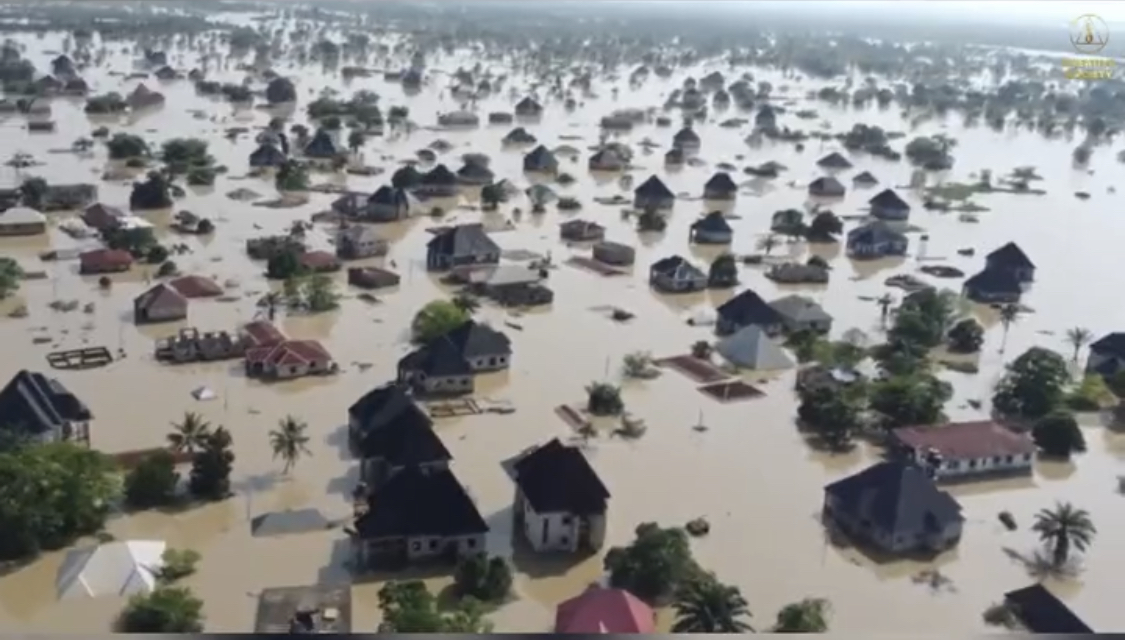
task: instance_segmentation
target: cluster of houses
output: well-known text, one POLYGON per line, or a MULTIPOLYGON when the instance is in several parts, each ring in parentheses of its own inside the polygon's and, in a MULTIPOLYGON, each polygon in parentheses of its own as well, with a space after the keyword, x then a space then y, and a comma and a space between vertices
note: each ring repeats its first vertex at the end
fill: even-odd
POLYGON ((317 340, 287 338, 272 322, 258 320, 245 324, 236 335, 223 331, 201 332, 191 327, 180 329, 175 335, 155 341, 155 356, 157 360, 174 364, 225 360, 243 358, 246 374, 250 377, 268 380, 287 380, 312 375, 325 375, 337 372, 338 366, 324 346, 317 340))

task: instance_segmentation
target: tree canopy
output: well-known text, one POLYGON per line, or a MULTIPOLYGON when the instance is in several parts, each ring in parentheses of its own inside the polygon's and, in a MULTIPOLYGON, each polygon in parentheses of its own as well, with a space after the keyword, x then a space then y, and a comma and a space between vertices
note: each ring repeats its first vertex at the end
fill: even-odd
POLYGON ((270 81, 266 89, 266 98, 270 104, 276 104, 296 101, 297 97, 295 87, 292 81, 283 77, 277 77, 270 81))
POLYGON ((139 594, 132 597, 120 617, 119 624, 120 630, 129 633, 201 633, 204 627, 203 602, 185 587, 161 586, 147 594, 139 594))
POLYGON ((411 325, 414 341, 421 343, 426 343, 442 335, 459 326, 471 318, 468 314, 451 301, 445 300, 436 300, 427 304, 416 313, 411 325))
POLYGON ((490 558, 483 553, 466 556, 459 561, 454 574, 457 591, 463 597, 470 597, 482 602, 490 602, 501 601, 507 597, 511 589, 513 580, 511 570, 506 560, 498 556, 490 558))
POLYGON ((145 210, 170 208, 173 204, 167 178, 161 172, 153 171, 148 173, 146 180, 142 182, 135 182, 130 196, 130 208, 137 210, 145 210))
POLYGON ((133 508, 142 509, 172 504, 176 498, 175 492, 179 481, 179 475, 175 469, 175 459, 171 451, 161 450, 142 459, 125 477, 124 490, 126 503, 133 508))
POLYGON ((132 158, 143 157, 147 157, 150 153, 149 147, 143 138, 135 135, 123 133, 116 133, 106 142, 109 158, 115 160, 126 160, 132 158))
POLYGON ((7 257, 0 257, 0 300, 4 299, 19 289, 24 275, 23 269, 15 259, 7 257))
POLYGON ((1073 415, 1066 410, 1055 410, 1035 421, 1032 431, 1032 435, 1035 443, 1041 452, 1048 456, 1066 459, 1073 453, 1086 451, 1086 444, 1082 431, 1073 415))
POLYGON ((1062 405, 1066 395, 1066 387, 1070 380, 1069 371, 1065 360, 1059 353, 1040 347, 1031 347, 1007 366, 1006 372, 997 386, 992 399, 993 408, 1005 416, 1034 420, 1043 417, 1062 405))
POLYGON ((671 595, 689 580, 699 575, 699 569, 692 555, 687 533, 680 527, 661 528, 657 523, 642 523, 636 528, 634 541, 627 546, 610 548, 603 563, 610 576, 610 583, 613 587, 625 589, 646 601, 653 602, 671 595))
POLYGON ((465 598, 451 611, 443 611, 438 605, 437 599, 420 580, 405 581, 390 581, 381 588, 378 595, 379 605, 384 617, 379 629, 380 633, 487 633, 492 631, 492 625, 484 616, 484 612, 480 603, 471 598, 465 598))

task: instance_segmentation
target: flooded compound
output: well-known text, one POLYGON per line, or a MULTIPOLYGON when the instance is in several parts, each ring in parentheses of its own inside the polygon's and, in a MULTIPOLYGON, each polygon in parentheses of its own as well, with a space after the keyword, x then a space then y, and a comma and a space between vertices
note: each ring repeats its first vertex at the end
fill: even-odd
MULTIPOLYGON (((690 541, 696 562, 745 596, 755 629, 766 630, 784 605, 809 597, 830 601, 832 632, 978 632, 989 628, 981 615, 1007 593, 1038 581, 1016 557, 1038 549, 1033 515, 1063 500, 1088 511, 1100 535, 1082 556, 1079 577, 1047 579, 1047 586, 1092 627, 1105 632, 1125 623, 1109 596, 1125 554, 1111 541, 1125 524, 1118 485, 1125 440, 1100 413, 1079 413, 1087 451, 1066 462, 1036 460, 1032 474, 948 486, 965 516, 960 543, 934 558, 882 560, 831 540, 820 520, 826 485, 882 460, 882 448, 861 438, 846 454, 812 448, 797 427, 796 355, 760 336, 738 356, 760 364, 733 370, 725 350, 706 366, 692 354, 699 340, 716 346, 715 309, 748 288, 768 302, 798 293, 830 313, 832 340, 858 329, 874 346, 887 334, 878 298, 907 296, 885 282, 902 274, 957 293, 993 250, 1014 241, 1036 265, 1017 320, 1003 323, 996 307, 965 303, 985 331, 971 374, 939 366, 934 373, 954 389, 944 411, 949 421, 987 420, 992 388, 1018 354, 1038 345, 1071 357, 1066 330, 1084 326, 1096 339, 1120 329, 1120 303, 1089 285, 1114 277, 1110 260, 1125 232, 1116 185, 1120 140, 1107 134, 1075 162, 1085 131, 1047 135, 1013 123, 998 129, 963 114, 909 106, 909 88, 890 105, 827 99, 827 89, 858 91, 869 74, 854 69, 832 79, 690 44, 624 48, 570 61, 565 47, 524 60, 518 39, 463 41, 407 12, 383 20, 374 4, 358 5, 366 21, 315 10, 248 6, 206 16, 214 25, 173 35, 74 33, 72 27, 31 32, 8 28, 3 51, 49 75, 56 57, 66 53, 89 88, 86 94, 33 97, 34 109, 0 111, 0 142, 19 160, 2 169, 0 191, 39 177, 49 185, 95 184, 96 197, 46 212, 46 233, 0 238, 0 256, 16 260, 26 277, 0 305, 0 381, 27 370, 56 378, 89 408, 88 446, 109 455, 166 447, 173 425, 192 412, 232 436, 231 498, 175 509, 112 513, 102 535, 118 540, 157 540, 201 554, 196 571, 181 582, 203 600, 207 632, 250 631, 265 589, 351 583, 350 629, 370 633, 381 623, 378 593, 385 580, 422 577, 435 594, 454 581, 449 567, 357 574, 349 534, 360 468, 349 447, 348 408, 371 389, 395 380, 419 309, 459 292, 426 264, 435 227, 480 223, 501 252, 500 263, 544 271, 550 304, 504 306, 482 294, 473 316, 510 340, 510 368, 476 375, 470 402, 435 406, 434 429, 452 458, 449 465, 487 523, 486 551, 511 560, 514 597, 487 615, 498 631, 550 631, 557 605, 602 578, 605 551, 631 542, 638 523, 674 526, 705 518, 710 531, 690 541), (161 143, 182 137, 203 140, 217 170, 211 186, 174 179, 173 206, 130 211, 168 249, 178 275, 203 276, 221 289, 183 297, 187 308, 148 306, 176 319, 139 322, 137 298, 168 277, 141 259, 122 272, 87 274, 77 254, 104 247, 97 235, 75 232, 73 221, 95 202, 129 212, 135 183, 160 166, 161 143), (512 542, 515 487, 503 463, 554 438, 581 448, 609 492, 605 544, 594 556, 540 555, 512 542), (451 192, 424 199, 412 191, 404 220, 364 224, 383 246, 326 273, 340 296, 337 309, 315 313, 274 302, 292 294, 247 252, 247 242, 300 228, 309 270, 340 249, 339 200, 346 191, 372 195, 408 162, 424 173, 441 164, 460 177, 451 192), (277 117, 294 149, 320 134, 306 108, 320 97, 346 100, 360 91, 377 94, 382 128, 350 143, 348 127, 330 133, 341 160, 310 167, 308 189, 279 193, 274 170, 251 170, 248 159, 277 117), (866 222, 871 198, 889 187, 910 206, 907 255, 869 261, 849 258, 846 234, 866 222), (939 135, 955 140, 953 166, 939 172, 845 148, 838 138, 860 124, 905 133, 888 144, 900 152, 911 139, 939 135), (650 265, 680 255, 707 279, 711 262, 727 252, 736 257, 737 286, 664 294, 650 286, 650 265), (677 101, 715 71, 730 84, 749 73, 753 108, 711 106, 689 113, 677 101), (271 381, 260 374, 287 375, 269 339, 239 334, 242 326, 271 316, 282 340, 319 346, 291 357, 324 374, 271 381), (844 222, 836 243, 818 243, 779 232, 775 213, 794 209, 807 219, 829 209, 844 222), (675 197, 663 230, 639 232, 633 189, 655 175, 675 197), (307 450, 285 474, 269 435, 288 415, 307 423, 307 450), (262 515, 312 509, 323 519, 296 534, 260 536, 253 531, 262 515), (143 85, 164 99, 108 115, 86 113, 88 99, 113 93, 129 97, 143 85), (618 385, 627 416, 620 421, 587 414, 587 386, 618 385), (143 163, 108 158, 107 141, 119 134, 139 135, 154 152, 143 163), (957 194, 986 174, 998 186, 1019 167, 1035 167, 1029 194, 1003 189, 957 194), (777 267, 824 260, 828 283, 784 284, 777 267), (761 136, 760 106, 773 105, 779 126, 809 131, 798 142, 761 136), (620 171, 591 171, 588 159, 611 143, 631 154, 620 171), (699 242, 710 227, 695 222, 717 210, 729 226, 730 243, 699 242), (705 183, 722 170, 734 180, 734 198, 703 200, 705 183), (263 94, 275 76, 292 80, 297 100, 270 105, 263 94), (248 88, 253 99, 237 102, 201 91, 200 81, 248 88), (524 169, 538 144, 554 153, 554 177, 524 169), (527 96, 542 104, 541 115, 492 123, 527 96), (810 182, 834 175, 844 196, 809 196, 810 182), (642 351, 652 356, 644 375, 625 375, 623 359, 642 351), (259 29, 259 46, 232 52, 231 35, 259 29), (184 210, 214 225, 211 233, 185 233, 184 210), (937 264, 955 268, 963 278, 940 279, 919 270, 937 264), (573 219, 597 223, 574 229, 578 240, 560 238, 560 225, 573 219), (638 110, 626 128, 602 120, 624 109, 638 110), (817 166, 832 151, 845 156, 849 168, 817 166), (490 207, 492 189, 503 179, 512 195, 490 207), (404 87, 403 69, 421 74, 419 87, 404 87), (1005 510, 1021 525, 1009 532, 996 516, 1005 510), (772 177, 754 174, 769 161, 784 167, 772 177), (535 142, 505 143, 517 126, 535 142), (866 188, 852 179, 865 171, 878 181, 866 188), (699 140, 672 142, 685 125, 699 140)), ((110 629, 126 598, 59 599, 57 581, 70 547, 16 565, 0 577, 0 624, 13 631, 68 632, 110 629)), ((991 83, 988 67, 1002 57, 1016 78, 1029 54, 961 52, 981 73, 949 70, 951 81, 991 83)), ((465 286, 495 292, 519 273, 497 271, 465 286)), ((676 614, 660 606, 657 628, 669 630, 676 614)), ((902 75, 870 82, 894 89, 902 75)))

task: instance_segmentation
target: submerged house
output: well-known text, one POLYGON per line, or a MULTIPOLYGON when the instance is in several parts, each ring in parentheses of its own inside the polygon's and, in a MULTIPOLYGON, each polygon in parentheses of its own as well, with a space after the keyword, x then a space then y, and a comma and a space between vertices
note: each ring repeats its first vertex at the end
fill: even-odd
POLYGON ((503 137, 502 144, 507 145, 528 145, 537 143, 537 138, 522 127, 516 127, 503 137))
POLYGON ((166 283, 161 283, 154 286, 134 299, 134 324, 144 324, 184 320, 188 313, 188 299, 173 286, 166 283))
POLYGON ((843 197, 846 191, 845 186, 837 179, 830 176, 818 178, 810 183, 808 187, 809 196, 829 198, 834 198, 843 197))
POLYGON ((838 152, 832 152, 817 161, 817 166, 825 169, 840 170, 851 168, 853 165, 848 159, 838 152))
POLYGON ((79 255, 80 271, 81 275, 94 275, 128 271, 133 263, 133 256, 128 252, 123 250, 103 249, 90 250, 79 255))
POLYGON ((553 153, 543 145, 539 145, 523 157, 523 171, 531 173, 554 174, 558 172, 559 166, 559 162, 554 153, 553 153))
POLYGON ((452 456, 434 431, 432 420, 414 401, 405 387, 392 383, 377 387, 365 394, 348 409, 349 438, 353 452, 360 458, 360 480, 369 490, 376 491, 393 475, 409 467, 417 468, 425 473, 447 469, 452 456))
POLYGON ((900 222, 908 220, 911 207, 896 193, 890 189, 885 189, 873 197, 869 201, 871 216, 879 220, 900 222))
POLYGON ((500 259, 500 248, 488 235, 480 223, 473 223, 446 228, 437 233, 427 244, 427 269, 433 271, 448 270, 459 266, 497 264, 500 259))
POLYGON ((675 202, 675 195, 658 176, 652 175, 634 190, 634 208, 640 210, 654 209, 659 210, 671 209, 675 202))
POLYGON ((717 308, 716 333, 723 335, 732 334, 745 327, 756 326, 763 328, 770 335, 780 333, 784 325, 784 317, 754 291, 750 289, 746 289, 725 302, 717 308))
POLYGON ((512 264, 476 269, 472 269, 467 275, 469 291, 488 298, 503 306, 530 307, 551 304, 554 299, 554 292, 542 284, 544 277, 542 270, 521 264, 512 264))
POLYGON ((1009 272, 1021 285, 1034 281, 1036 267, 1021 248, 1013 242, 1009 242, 988 254, 985 259, 986 270, 1009 272))
POLYGON ((397 382, 411 387, 419 395, 450 395, 470 393, 474 390, 473 376, 478 373, 504 370, 509 367, 512 354, 511 343, 506 335, 476 321, 470 320, 403 357, 397 364, 397 382))
POLYGON ((516 116, 525 117, 536 117, 541 115, 543 111, 543 106, 534 99, 530 97, 524 97, 514 106, 514 112, 516 116))
POLYGON ((47 217, 41 212, 31 208, 19 206, 0 211, 0 236, 24 236, 39 235, 46 232, 47 224, 47 217))
POLYGON ((1009 270, 991 269, 987 268, 970 277, 964 282, 962 292, 967 299, 983 304, 1005 304, 1018 302, 1022 295, 1023 289, 1015 273, 1009 270))
POLYGON ((1036 447, 1029 435, 1017 433, 991 420, 983 420, 931 426, 904 427, 891 430, 890 438, 892 447, 907 462, 925 463, 936 481, 1003 474, 1031 474, 1036 447))
POLYGON ((384 185, 370 195, 362 192, 349 192, 342 195, 333 202, 331 206, 332 210, 345 218, 370 222, 392 222, 403 219, 409 216, 410 208, 410 201, 405 190, 384 185))
POLYGON ((902 256, 906 254, 909 242, 907 236, 893 228, 885 222, 878 220, 848 231, 846 239, 846 248, 848 256, 854 259, 878 259, 896 256, 902 256))
POLYGON ((588 161, 588 170, 593 171, 616 172, 625 170, 628 166, 628 160, 614 148, 606 147, 592 154, 588 161))
POLYGON ((482 186, 491 183, 494 178, 494 173, 490 168, 481 162, 469 161, 464 164, 457 172, 457 177, 460 183, 471 185, 482 186))
POLYGON ((415 466, 409 466, 392 475, 385 484, 371 494, 367 505, 360 509, 355 520, 352 535, 355 566, 363 570, 401 568, 415 562, 442 560, 455 561, 461 557, 487 551, 485 544, 489 528, 475 504, 451 470, 447 468, 428 470, 415 466))
POLYGON ((250 167, 257 168, 275 168, 280 166, 286 162, 287 158, 286 154, 275 145, 270 143, 263 143, 249 155, 248 161, 250 167))
POLYGON ((684 127, 673 136, 672 147, 688 150, 694 150, 699 148, 701 144, 701 140, 698 134, 690 127, 684 127))
POLYGON ((143 84, 140 84, 127 96, 126 101, 132 110, 138 110, 163 105, 165 101, 164 95, 149 89, 143 84))
POLYGON ((738 188, 728 172, 717 172, 705 183, 703 191, 703 198, 706 200, 720 201, 733 200, 737 193, 738 188))
POLYGON ((292 379, 309 375, 322 375, 335 372, 337 367, 330 354, 317 340, 284 340, 276 344, 248 349, 245 354, 245 366, 248 377, 278 380, 292 379))
POLYGON ((554 630, 555 634, 656 634, 656 615, 651 607, 626 590, 607 588, 593 583, 581 594, 559 604, 556 610, 554 630))
POLYGON ((1053 594, 1040 582, 1030 586, 1004 593, 1004 605, 1022 625, 1031 634, 1094 634, 1094 630, 1090 627, 1061 600, 1053 594))
POLYGON ((649 271, 649 285, 662 293, 684 293, 701 291, 708 286, 708 277, 705 272, 681 256, 676 255, 659 260, 651 265, 649 271))
POLYGON ((1107 378, 1113 376, 1125 368, 1125 332, 1112 332, 1091 343, 1085 369, 1087 375, 1100 375, 1107 378))
POLYGON ((780 316, 785 332, 796 332, 807 331, 816 333, 827 334, 831 330, 833 319, 818 303, 807 297, 796 295, 789 295, 773 301, 769 304, 780 316))
POLYGON ((303 151, 306 158, 321 160, 332 160, 344 154, 332 133, 324 129, 319 129, 305 146, 303 151))
POLYGON ((416 188, 418 194, 426 197, 439 198, 451 197, 457 193, 457 176, 443 164, 439 164, 428 172, 422 175, 416 188))
POLYGON ((380 237, 376 230, 369 226, 358 224, 353 224, 340 227, 336 235, 336 256, 341 259, 348 260, 355 260, 386 255, 388 248, 388 243, 380 237))
POLYGON ((856 540, 871 545, 884 552, 899 554, 921 551, 938 552, 956 545, 960 541, 964 520, 961 505, 948 493, 938 488, 927 472, 915 465, 896 462, 882 462, 826 486, 823 512, 825 519, 856 540))
POLYGON ((733 239, 733 230, 722 213, 717 210, 706 215, 693 223, 690 228, 689 242, 700 244, 730 244, 733 239))
POLYGON ((565 240, 576 242, 599 241, 604 239, 606 230, 603 226, 595 222, 578 219, 572 219, 560 224, 560 237, 565 240))
POLYGON ((513 474, 517 489, 514 508, 518 527, 534 550, 575 552, 582 550, 594 552, 601 549, 605 542, 607 509, 610 494, 579 447, 564 445, 557 438, 522 455, 513 466, 513 474))
POLYGON ((56 379, 26 369, 18 371, 0 392, 0 415, 4 416, 4 424, 18 433, 40 443, 76 440, 82 442, 89 442, 89 426, 93 416, 85 404, 56 379))
POLYGON ((793 360, 769 335, 762 327, 755 325, 748 325, 720 340, 715 346, 715 351, 729 362, 739 368, 757 371, 775 371, 791 368, 794 364, 793 360))

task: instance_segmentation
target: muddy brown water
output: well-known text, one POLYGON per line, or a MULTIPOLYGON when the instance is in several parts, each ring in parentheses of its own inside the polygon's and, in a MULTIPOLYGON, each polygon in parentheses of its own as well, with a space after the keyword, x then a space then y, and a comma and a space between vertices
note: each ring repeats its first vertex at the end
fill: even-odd
MULTIPOLYGON (((1125 522, 1116 488, 1125 439, 1093 423, 1086 428, 1090 450, 1072 465, 1038 464, 1034 478, 977 484, 955 490, 969 518, 961 546, 930 563, 904 562, 877 565, 856 552, 828 545, 817 519, 823 485, 876 459, 866 448, 835 458, 810 451, 794 430, 790 373, 762 385, 766 398, 722 405, 701 395, 690 380, 670 370, 657 380, 623 382, 627 407, 648 424, 648 433, 635 443, 599 437, 588 445, 589 455, 611 491, 608 543, 627 543, 640 521, 681 524, 700 515, 711 519, 712 533, 692 544, 701 563, 743 590, 760 628, 786 603, 811 595, 831 599, 834 629, 844 631, 983 631, 982 610, 1032 579, 1003 549, 1031 552, 1037 544, 1026 528, 1036 510, 1066 499, 1090 510, 1102 534, 1086 557, 1080 579, 1051 585, 1096 629, 1113 629, 1123 620, 1110 594, 1125 556, 1111 540, 1125 522), (937 567, 950 583, 937 591, 911 578, 937 567), (1009 509, 1025 529, 1006 534, 995 515, 1009 509), (692 431, 701 413, 709 431, 692 431)), ((112 519, 107 529, 120 539, 157 538, 202 552, 200 571, 186 581, 205 599, 209 631, 243 631, 252 628, 257 592, 262 588, 347 580, 347 546, 340 530, 271 539, 251 538, 248 519, 274 509, 312 506, 335 518, 346 515, 356 464, 343 453, 343 428, 349 403, 392 376, 414 311, 447 292, 419 266, 431 221, 425 217, 383 228, 404 283, 375 306, 348 296, 338 312, 312 317, 282 317, 278 323, 290 336, 322 339, 344 368, 338 377, 267 385, 247 381, 231 363, 166 367, 152 361, 153 340, 181 325, 136 328, 128 320, 132 299, 146 287, 143 275, 115 276, 111 292, 98 291, 95 279, 77 276, 75 262, 40 264, 37 251, 86 245, 52 229, 48 238, 0 241, 0 252, 52 277, 27 283, 2 309, 26 303, 31 317, 0 320, 0 379, 22 368, 45 370, 49 345, 32 345, 34 335, 51 334, 62 347, 102 344, 129 356, 101 370, 56 374, 93 409, 92 446, 110 452, 161 445, 172 421, 193 410, 231 430, 237 455, 234 499, 173 515, 150 513, 112 519), (308 421, 312 453, 285 479, 269 450, 267 432, 287 413, 308 421), (57 297, 95 303, 95 313, 55 313, 46 304, 57 297), (204 383, 219 392, 218 400, 197 403, 189 392, 204 383)), ((675 252, 706 262, 716 251, 687 246, 688 227, 705 206, 695 200, 679 200, 665 235, 640 239, 614 206, 599 206, 592 198, 620 193, 616 180, 596 179, 585 170, 585 154, 577 164, 562 163, 579 181, 557 191, 583 201, 581 213, 532 215, 521 198, 490 214, 453 210, 444 223, 506 219, 517 206, 525 210, 514 231, 493 235, 503 248, 551 252, 559 268, 551 273, 554 307, 515 318, 513 369, 478 380, 479 395, 513 401, 516 414, 441 420, 436 427, 455 458, 454 467, 491 525, 490 551, 509 553, 512 486, 498 463, 530 445, 573 435, 552 408, 581 399, 588 382, 618 377, 621 356, 640 349, 661 357, 681 353, 710 331, 685 325, 685 318, 730 296, 720 292, 678 297, 655 296, 646 286, 646 265, 675 252), (605 224, 609 238, 638 246, 637 266, 629 276, 608 279, 561 264, 573 252, 558 241, 557 224, 576 215, 605 224), (629 324, 617 324, 589 308, 613 304, 638 314, 629 324)), ((980 416, 965 401, 986 396, 1004 361, 1035 344, 1069 351, 1061 337, 1069 326, 1087 326, 1097 334, 1120 328, 1121 308, 1114 295, 1094 295, 1090 280, 1112 274, 1125 220, 1114 213, 1121 200, 1106 192, 1116 168, 1111 148, 1097 149, 1089 173, 1070 166, 1073 142, 961 127, 953 118, 922 125, 916 133, 948 132, 958 139, 956 179, 987 168, 997 177, 1020 165, 1037 165, 1048 196, 984 196, 978 225, 921 209, 919 196, 902 191, 914 206, 913 221, 931 234, 927 253, 973 273, 987 251, 1013 239, 1040 267, 1027 303, 1034 309, 1011 328, 1005 355, 998 352, 1003 330, 986 311, 975 310, 989 328, 978 375, 942 373, 957 389, 948 411, 954 419, 980 416), (959 257, 957 248, 976 247, 976 258, 959 257), (1094 194, 1087 202, 1074 199, 1077 189, 1094 194)), ((211 189, 191 189, 175 206, 218 220, 214 238, 177 237, 169 230, 170 212, 144 212, 165 242, 184 242, 193 253, 176 258, 183 271, 239 280, 241 293, 269 287, 242 249, 247 237, 277 232, 327 206, 334 196, 316 193, 299 209, 270 210, 228 200, 223 194, 240 186, 273 195, 269 180, 238 180, 255 145, 251 134, 232 142, 221 137, 225 126, 264 127, 271 114, 199 99, 188 82, 151 82, 168 97, 165 108, 111 125, 114 131, 137 131, 154 143, 175 136, 205 137, 218 160, 232 169, 211 189), (193 108, 217 115, 218 123, 191 117, 193 108)), ((751 148, 742 142, 748 131, 720 129, 714 123, 697 126, 709 166, 666 172, 661 159, 675 130, 641 126, 627 140, 649 137, 663 145, 652 154, 636 153, 636 181, 656 172, 678 193, 698 194, 720 160, 744 166, 776 159, 791 168, 762 195, 739 195, 733 250, 749 254, 768 227, 770 213, 806 202, 803 185, 820 174, 813 163, 835 147, 814 142, 801 154, 788 145, 751 148)), ((63 553, 54 553, 0 579, 0 624, 11 631, 84 631, 107 627, 121 603, 112 599, 58 603, 53 584, 63 553)), ((91 132, 80 100, 53 99, 57 134, 28 134, 20 117, 7 116, 1 132, 5 150, 30 152, 48 165, 26 171, 54 182, 98 182, 103 203, 126 206, 130 187, 98 180, 106 164, 102 147, 90 158, 47 153, 91 132)), ((540 630, 551 624, 554 606, 600 576, 600 557, 572 563, 518 558, 518 601, 493 616, 501 630, 540 630)), ((456 146, 439 158, 456 170, 465 151, 488 153, 498 176, 526 187, 518 152, 500 150, 500 138, 510 127, 484 127, 468 132, 418 131, 403 140, 373 139, 363 151, 369 163, 388 169, 384 177, 346 179, 351 188, 374 190, 402 160, 440 137, 456 146)), ((853 327, 877 333, 879 307, 858 297, 880 295, 887 275, 916 272, 916 260, 854 265, 838 249, 820 248, 834 268, 831 286, 805 290, 836 317, 834 335, 853 327)), ((614 108, 656 105, 686 77, 711 70, 701 66, 610 99, 608 83, 572 115, 553 102, 531 131, 548 146, 595 144, 597 119, 614 108)), ((388 104, 406 104, 421 124, 458 105, 435 86, 412 98, 379 79, 356 80, 345 87, 328 74, 281 64, 279 71, 297 78, 302 105, 323 87, 376 90, 388 104)), ((202 329, 229 329, 256 316, 255 297, 245 295, 237 302, 195 301, 188 322, 202 329)), ((895 111, 845 111, 814 105, 836 131, 862 120, 906 130, 895 111)), ((130 56, 114 53, 100 71, 86 72, 95 92, 130 91, 136 83, 103 72, 130 68, 130 56)), ((354 588, 355 630, 376 627, 378 581, 359 581, 354 588)), ((860 156, 853 171, 870 170, 887 186, 909 183, 910 168, 860 156)), ((794 290, 769 283, 760 268, 742 268, 742 282, 770 299, 794 290)), ((58 39, 26 40, 29 58, 45 68, 58 39)), ((874 191, 851 191, 833 210, 856 215, 874 191)), ((480 101, 479 112, 512 108, 507 93, 480 101)), ((319 226, 309 235, 315 248, 328 248, 329 227, 319 226)), ((811 248, 793 243, 774 252, 805 260, 811 248)), ((507 313, 487 306, 478 316, 502 326, 507 313)), ((176 67, 192 68, 197 54, 175 53, 176 67)), ((443 57, 430 66, 452 72, 459 61, 443 57)), ((243 74, 227 70, 215 79, 240 81, 243 74)))

